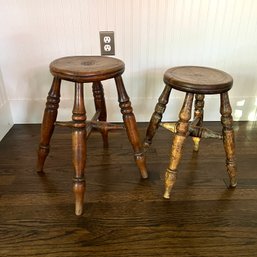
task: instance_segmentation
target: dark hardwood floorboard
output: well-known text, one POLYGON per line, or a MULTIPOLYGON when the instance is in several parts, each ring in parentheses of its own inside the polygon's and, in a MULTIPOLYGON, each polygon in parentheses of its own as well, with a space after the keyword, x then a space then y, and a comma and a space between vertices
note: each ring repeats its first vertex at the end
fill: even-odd
MULTIPOLYGON (((36 154, 39 139, 40 125, 15 125, 0 143, 0 256, 60 256, 64 257, 75 256, 90 256, 94 257, 117 256, 121 257, 134 256, 163 256, 250 257, 257 257, 257 124, 253 122, 235 123, 238 175, 238 187, 234 190, 227 190, 226 185, 227 176, 225 165, 225 157, 222 141, 207 139, 201 141, 200 151, 197 155, 192 152, 192 142, 189 138, 186 142, 176 185, 173 190, 171 201, 162 199, 164 172, 169 160, 169 151, 172 135, 161 127, 155 136, 152 146, 147 153, 147 160, 150 176, 148 180, 142 180, 133 159, 131 147, 124 131, 110 133, 110 149, 102 149, 101 134, 93 132, 88 141, 88 155, 86 175, 87 184, 86 188, 85 211, 83 217, 75 217, 74 212, 72 187, 71 140, 70 130, 65 128, 56 128, 52 141, 51 151, 46 162, 44 176, 40 176, 35 172, 36 154)), ((207 126, 214 130, 220 130, 219 122, 206 122, 207 126)), ((141 138, 143 139, 147 123, 139 124, 141 138)))

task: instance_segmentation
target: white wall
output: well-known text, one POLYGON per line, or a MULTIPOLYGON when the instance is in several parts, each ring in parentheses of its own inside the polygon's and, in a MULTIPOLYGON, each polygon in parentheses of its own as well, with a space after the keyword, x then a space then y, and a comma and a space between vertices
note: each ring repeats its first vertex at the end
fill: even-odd
MULTIPOLYGON (((162 77, 165 70, 170 67, 178 65, 205 65, 225 70, 234 77, 234 86, 230 92, 230 98, 233 109, 235 120, 256 120, 257 74, 257 0, 252 0, 7 0, 0 0, 0 63, 7 94, 10 104, 14 123, 41 122, 45 99, 51 83, 52 78, 48 70, 48 65, 53 59, 69 55, 100 55, 99 36, 99 30, 115 30, 116 57, 121 58, 126 64, 124 78, 138 121, 148 121, 158 97, 163 87, 162 77)), ((72 84, 65 83, 62 89, 62 100, 58 119, 70 119, 73 94, 72 84)), ((105 87, 110 120, 115 121, 121 120, 114 87, 105 87)), ((219 120, 219 96, 208 96, 206 100, 205 120, 219 120)), ((175 120, 182 101, 183 93, 173 92, 165 115, 165 119, 175 120)), ((93 107, 91 87, 87 87, 86 94, 86 101, 88 116, 92 115, 93 107)), ((114 84, 111 80, 104 84, 114 84)))
POLYGON ((13 124, 12 117, 9 105, 9 102, 6 95, 4 85, 3 83, 1 69, 0 70, 0 142, 4 136, 12 126, 13 124))

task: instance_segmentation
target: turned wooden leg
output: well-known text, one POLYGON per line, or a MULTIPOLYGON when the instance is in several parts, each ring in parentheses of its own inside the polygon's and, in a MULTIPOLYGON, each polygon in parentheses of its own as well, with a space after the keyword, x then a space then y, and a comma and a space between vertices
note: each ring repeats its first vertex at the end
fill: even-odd
POLYGON ((129 139, 132 145, 134 152, 135 160, 138 167, 141 173, 142 178, 146 178, 149 176, 148 175, 145 162, 145 157, 143 153, 138 131, 135 117, 133 113, 133 111, 130 100, 125 89, 121 75, 117 77, 115 77, 116 86, 117 88, 119 105, 121 109, 121 112, 123 116, 123 119, 127 133, 129 139))
POLYGON ((37 169, 38 172, 43 172, 43 168, 46 158, 49 153, 49 146, 50 140, 54 130, 55 125, 54 125, 57 116, 60 99, 60 90, 61 80, 55 77, 52 84, 51 88, 48 94, 45 110, 41 127, 41 136, 39 148, 38 152, 37 169))
POLYGON ((230 105, 228 94, 227 92, 220 94, 221 100, 221 106, 220 110, 221 116, 221 121, 223 128, 222 132, 223 134, 223 141, 224 147, 226 154, 226 161, 227 171, 230 178, 230 187, 234 188, 237 184, 236 172, 235 151, 235 143, 233 125, 233 119, 231 113, 232 113, 232 109, 230 105))
MULTIPOLYGON (((101 121, 105 121, 107 120, 107 116, 105 100, 103 86, 101 82, 99 81, 97 82, 93 82, 93 87, 92 85, 95 107, 96 111, 99 111, 100 113, 98 120, 101 121)), ((108 128, 106 127, 104 127, 101 131, 102 136, 103 140, 103 145, 106 149, 108 146, 108 128)))
MULTIPOLYGON (((201 127, 203 122, 203 117, 204 99, 204 95, 202 94, 197 94, 195 95, 195 99, 194 120, 197 122, 193 125, 201 127)), ((199 152, 199 148, 200 138, 198 137, 192 137, 194 144, 194 146, 193 150, 197 152, 198 150, 199 152)))
POLYGON ((152 139, 154 136, 159 126, 159 122, 160 123, 164 112, 166 108, 167 103, 168 103, 171 90, 171 88, 169 85, 165 85, 165 87, 163 91, 158 100, 158 102, 155 107, 154 113, 152 114, 150 122, 147 129, 145 141, 144 139, 144 148, 148 148, 151 144, 152 143, 152 139))
POLYGON ((192 105, 194 94, 190 93, 187 93, 181 110, 179 116, 179 121, 177 125, 176 132, 176 133, 173 140, 170 159, 170 163, 166 171, 165 178, 165 189, 164 198, 169 199, 172 188, 176 180, 177 174, 177 168, 179 164, 182 154, 182 152, 183 144, 188 134, 189 126, 189 121, 191 117, 191 113, 192 105))
POLYGON ((83 88, 83 83, 75 83, 75 95, 72 118, 73 122, 72 135, 72 145, 73 163, 75 171, 75 175, 73 179, 73 189, 75 197, 75 214, 80 216, 83 212, 84 198, 85 186, 85 182, 84 173, 86 161, 86 132, 85 128, 86 114, 84 103, 83 88))

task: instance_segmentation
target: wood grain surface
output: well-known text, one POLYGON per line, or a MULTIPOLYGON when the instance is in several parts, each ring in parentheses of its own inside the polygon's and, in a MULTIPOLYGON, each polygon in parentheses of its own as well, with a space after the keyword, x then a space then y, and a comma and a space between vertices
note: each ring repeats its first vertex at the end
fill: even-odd
POLYGON ((62 79, 67 80, 78 82, 90 82, 103 80, 111 78, 118 76, 122 74, 125 68, 124 62, 116 58, 103 56, 68 56, 61 58, 57 59, 50 63, 50 70, 53 75, 62 79))
MULTIPOLYGON (((141 256, 164 256, 253 257, 257 256, 257 124, 252 122, 241 122, 234 125, 236 141, 236 153, 238 168, 238 187, 233 190, 228 190, 225 183, 227 178, 223 146, 219 140, 203 139, 198 154, 192 151, 193 141, 186 140, 177 180, 172 192, 170 201, 162 199, 164 174, 169 160, 169 152, 171 141, 171 133, 162 128, 159 129, 146 155, 149 172, 149 180, 141 180, 131 153, 131 146, 124 131, 116 131, 109 134, 109 149, 102 148, 101 134, 92 132, 87 145, 88 158, 87 162, 85 212, 82 217, 76 217, 73 212, 72 178, 73 174, 70 133, 68 128, 57 127, 52 139, 52 148, 45 166, 45 176, 39 176, 36 171, 36 161, 40 130, 40 125, 15 125, 0 143, 0 256, 47 256, 51 257, 58 256, 66 257, 73 256, 114 257, 141 256)), ((206 126, 213 130, 221 129, 220 122, 205 122, 206 126)), ((147 124, 139 124, 140 138, 144 136, 147 124)))
POLYGON ((164 75, 164 82, 169 85, 178 90, 188 92, 199 94, 213 94, 225 92, 230 90, 233 84, 233 78, 227 73, 223 71, 216 69, 207 67, 193 66, 177 66, 179 67, 174 67, 167 70, 164 75))

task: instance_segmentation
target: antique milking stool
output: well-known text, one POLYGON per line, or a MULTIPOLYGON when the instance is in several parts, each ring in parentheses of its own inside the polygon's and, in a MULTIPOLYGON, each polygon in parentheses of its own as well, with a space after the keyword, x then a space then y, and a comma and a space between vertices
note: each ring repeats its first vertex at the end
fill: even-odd
POLYGON ((85 184, 84 172, 86 161, 86 140, 90 133, 93 127, 99 129, 102 135, 104 147, 108 147, 108 130, 117 128, 117 126, 106 122, 106 108, 103 87, 101 81, 108 79, 114 78, 117 90, 119 104, 123 118, 128 137, 132 145, 134 152, 135 160, 143 178, 148 178, 145 162, 145 158, 143 154, 135 118, 131 104, 123 83, 121 76, 125 68, 124 63, 120 60, 115 58, 98 56, 71 56, 58 59, 54 61, 50 64, 50 71, 54 77, 52 85, 48 95, 41 130, 41 136, 38 155, 37 171, 42 173, 45 160, 49 152, 49 143, 54 130, 55 125, 67 126, 72 128, 72 145, 73 163, 75 171, 75 175, 73 181, 73 189, 75 196, 75 211, 76 215, 81 215, 83 211, 85 184), (57 115, 60 99, 60 88, 62 80, 70 81, 75 83, 75 91, 74 104, 72 113, 72 121, 68 122, 56 122, 57 115), (84 95, 83 91, 84 83, 92 83, 93 93, 96 112, 92 119, 88 121, 86 116, 86 112, 84 102, 84 95))
POLYGON ((171 150, 170 162, 165 175, 165 189, 164 198, 170 198, 170 194, 177 177, 177 168, 181 158, 183 145, 184 141, 188 135, 193 137, 194 145, 194 151, 198 151, 200 138, 222 138, 226 154, 226 162, 227 170, 230 180, 230 187, 235 188, 237 183, 236 175, 235 150, 232 111, 229 100, 228 92, 231 88, 233 83, 232 77, 228 74, 220 70, 204 67, 186 66, 172 68, 167 70, 164 75, 165 88, 159 98, 147 130, 144 145, 146 149, 150 146, 153 137, 160 124, 161 125, 175 133, 171 150), (202 127, 203 120, 204 94, 220 94, 221 106, 220 104, 221 122, 223 127, 222 134, 217 133, 202 127), (183 105, 179 115, 179 121, 176 123, 161 123, 162 116, 168 102, 170 93, 172 88, 186 93, 183 105), (192 105, 195 94, 194 120, 190 123, 192 105))

